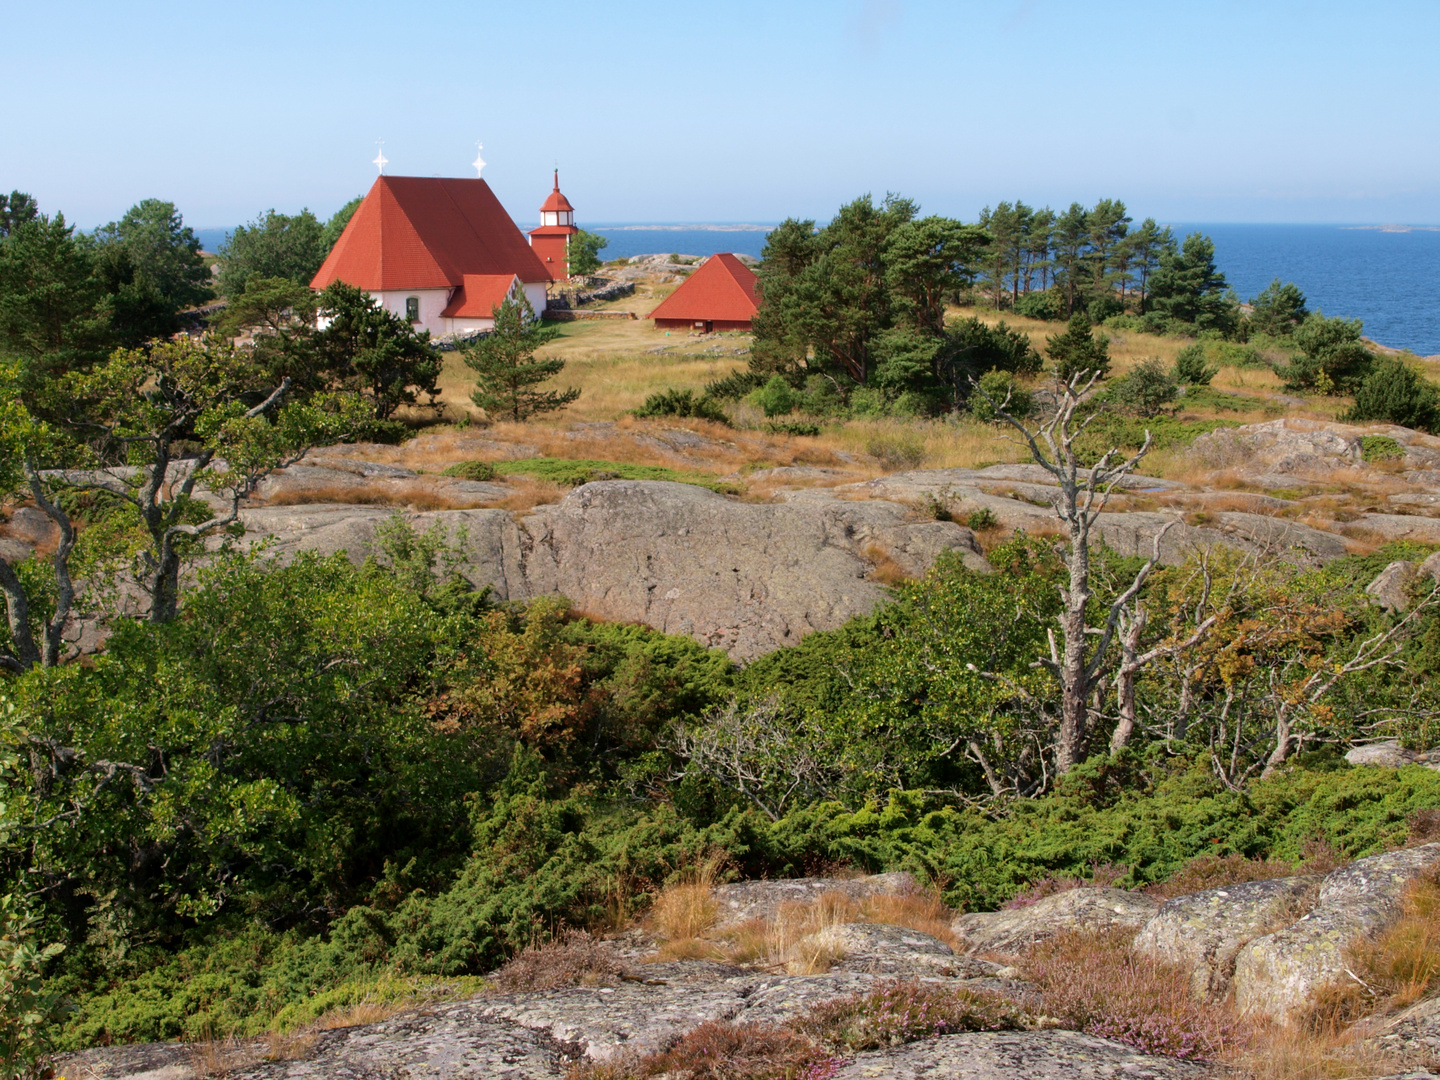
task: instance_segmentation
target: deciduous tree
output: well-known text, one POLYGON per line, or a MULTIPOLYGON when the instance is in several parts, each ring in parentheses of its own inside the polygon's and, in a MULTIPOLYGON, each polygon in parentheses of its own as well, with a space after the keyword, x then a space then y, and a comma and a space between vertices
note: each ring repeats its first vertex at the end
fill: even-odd
POLYGON ((284 277, 307 287, 319 269, 334 240, 327 240, 327 229, 308 208, 295 215, 280 214, 271 209, 251 223, 237 227, 220 249, 219 287, 228 299, 241 295, 250 276, 269 278, 284 277))
POLYGON ((567 248, 567 261, 569 273, 573 275, 588 275, 601 267, 599 252, 608 245, 608 238, 581 229, 569 237, 567 248))
POLYGON ((69 480, 75 488, 104 493, 133 511, 146 539, 135 569, 135 580, 150 597, 149 622, 166 623, 177 615, 181 563, 209 537, 220 535, 238 520, 240 503, 271 470, 297 460, 317 440, 342 438, 356 424, 354 398, 337 400, 330 411, 317 406, 284 405, 290 382, 273 385, 257 404, 246 403, 263 384, 263 374, 229 346, 183 339, 144 350, 119 350, 94 370, 68 376, 63 387, 75 404, 72 427, 87 437, 101 459, 122 462, 127 467, 101 470, 69 480), (197 497, 201 487, 220 503, 218 514, 197 497))
POLYGON ((130 208, 122 218, 97 229, 95 236, 101 258, 116 257, 128 264, 131 287, 154 294, 163 310, 172 314, 211 298, 210 272, 200 255, 199 241, 173 203, 157 199, 146 199, 130 208))

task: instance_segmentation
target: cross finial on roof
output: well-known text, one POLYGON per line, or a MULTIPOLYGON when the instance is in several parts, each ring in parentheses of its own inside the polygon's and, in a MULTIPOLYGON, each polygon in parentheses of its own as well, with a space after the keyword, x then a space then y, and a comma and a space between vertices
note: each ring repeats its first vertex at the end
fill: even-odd
POLYGON ((486 163, 478 151, 483 151, 483 143, 477 142, 477 159, 471 164, 477 169, 477 178, 482 176, 483 169, 486 163))
POLYGON ((556 166, 554 174, 554 190, 558 192, 559 191, 558 178, 558 166, 556 166))
POLYGON ((377 147, 379 150, 377 157, 372 163, 376 165, 380 175, 383 175, 384 168, 388 161, 383 154, 383 139, 377 139, 377 147))

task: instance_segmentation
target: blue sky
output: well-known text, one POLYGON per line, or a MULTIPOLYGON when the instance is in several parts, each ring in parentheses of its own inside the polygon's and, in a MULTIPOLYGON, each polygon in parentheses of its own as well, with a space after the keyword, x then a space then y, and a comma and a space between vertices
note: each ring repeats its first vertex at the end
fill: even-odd
POLYGON ((405 4, 317 0, 194 3, 51 0, 6 9, 0 190, 21 189, 85 227, 115 218, 140 197, 172 199, 196 228, 234 225, 269 207, 327 214, 372 183, 379 136, 394 175, 466 175, 482 140, 486 178, 521 224, 534 220, 556 162, 580 221, 773 221, 791 215, 827 218, 841 202, 865 192, 901 191, 931 210, 972 219, 982 206, 1017 197, 1038 205, 1121 197, 1137 217, 1207 221, 1440 223, 1439 4, 1399 2, 1092 3, 1043 0, 932 3, 885 0, 572 3, 566 0, 405 4))

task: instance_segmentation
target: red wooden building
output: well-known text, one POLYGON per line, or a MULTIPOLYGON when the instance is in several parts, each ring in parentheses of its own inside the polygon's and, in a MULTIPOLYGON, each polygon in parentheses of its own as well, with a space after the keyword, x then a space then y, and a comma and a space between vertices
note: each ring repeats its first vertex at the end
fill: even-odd
POLYGON ((756 275, 733 254, 719 253, 710 257, 649 315, 657 329, 691 329, 707 332, 726 330, 749 331, 760 302, 756 275))
POLYGON ((529 232, 530 245, 550 275, 552 280, 563 281, 569 278, 568 247, 570 237, 579 231, 574 222, 574 208, 558 188, 558 168, 554 177, 554 188, 541 207, 541 225, 529 232))

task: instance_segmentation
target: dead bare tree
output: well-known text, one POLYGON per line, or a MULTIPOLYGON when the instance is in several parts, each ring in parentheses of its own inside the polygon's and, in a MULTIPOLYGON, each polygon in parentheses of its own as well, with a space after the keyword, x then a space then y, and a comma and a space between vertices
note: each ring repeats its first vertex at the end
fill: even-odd
POLYGON ((1070 541, 1066 556, 1068 583, 1059 587, 1063 608, 1059 618, 1062 642, 1057 644, 1053 630, 1049 634, 1049 655, 1036 662, 1055 677, 1061 690, 1060 720, 1055 749, 1055 774, 1064 775, 1082 758, 1089 740, 1092 703, 1107 674, 1110 647, 1125 619, 1132 643, 1125 685, 1130 688, 1133 731, 1133 681, 1138 670, 1156 657, 1138 652, 1144 617, 1131 608, 1160 557, 1163 538, 1176 521, 1167 522, 1154 537, 1152 554, 1123 591, 1112 600, 1099 627, 1088 626, 1085 611, 1091 599, 1091 535, 1113 489, 1136 468, 1153 443, 1148 430, 1140 450, 1123 460, 1116 449, 1107 450, 1092 467, 1082 466, 1076 444, 1093 417, 1077 422, 1076 412, 1100 373, 1079 373, 1059 386, 1059 399, 1051 416, 1033 430, 1008 410, 1009 396, 999 402, 977 385, 975 391, 984 395, 998 417, 1019 432, 1034 461, 1055 479, 1057 489, 1053 505, 1070 541))

